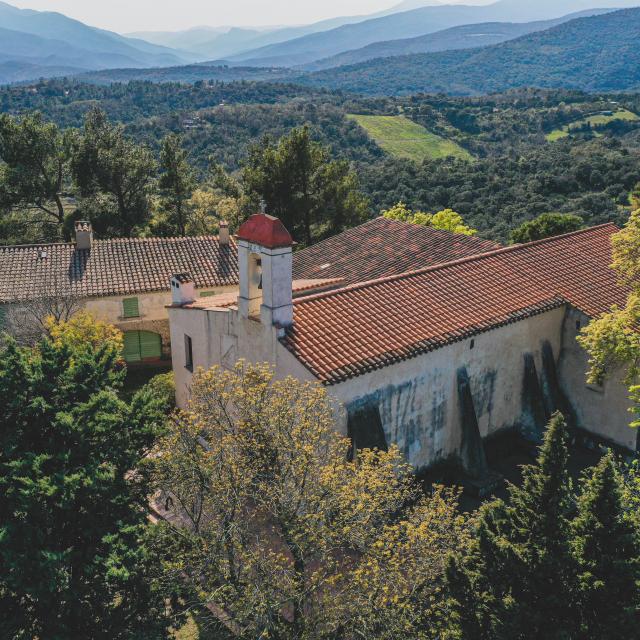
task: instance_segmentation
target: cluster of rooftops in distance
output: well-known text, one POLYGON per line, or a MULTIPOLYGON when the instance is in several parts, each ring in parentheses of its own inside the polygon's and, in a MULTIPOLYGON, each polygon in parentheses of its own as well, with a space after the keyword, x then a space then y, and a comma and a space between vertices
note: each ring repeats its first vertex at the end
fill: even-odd
MULTIPOLYGON (((611 265, 611 237, 618 227, 608 224, 529 244, 503 247, 493 242, 381 218, 376 219, 293 254, 294 321, 281 339, 282 344, 324 384, 332 384, 440 347, 465 338, 564 305, 572 305, 592 318, 625 301, 628 291, 618 284, 611 265)), ((0 248, 0 302, 10 302, 39 289, 52 276, 66 280, 74 292, 90 297, 168 290, 171 275, 189 273, 197 289, 238 283, 238 254, 235 239, 226 237, 102 240, 90 240, 88 249, 74 243, 0 248)), ((239 229, 238 239, 272 249, 293 245, 293 240, 279 220, 259 213, 239 229)), ((236 305, 237 295, 229 292, 213 298, 201 299, 187 306, 194 309, 229 308, 236 305)))

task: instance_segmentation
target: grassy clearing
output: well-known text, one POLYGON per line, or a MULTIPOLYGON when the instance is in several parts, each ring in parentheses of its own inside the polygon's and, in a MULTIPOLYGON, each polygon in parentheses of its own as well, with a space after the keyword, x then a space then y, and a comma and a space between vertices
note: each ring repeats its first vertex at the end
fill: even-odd
POLYGON ((468 160, 474 159, 472 155, 456 143, 432 133, 420 125, 403 116, 378 116, 349 114, 349 117, 356 121, 382 149, 388 153, 397 157, 406 158, 419 162, 426 158, 432 159, 452 156, 468 160))
MULTIPOLYGON (((605 125, 616 120, 635 121, 640 120, 638 115, 625 109, 621 109, 610 115, 599 114, 587 117, 571 123, 561 129, 557 129, 549 133, 546 137, 547 141, 552 142, 569 136, 573 129, 578 129, 584 125, 588 124, 594 127, 605 125)), ((598 132, 594 132, 597 137, 598 132)))

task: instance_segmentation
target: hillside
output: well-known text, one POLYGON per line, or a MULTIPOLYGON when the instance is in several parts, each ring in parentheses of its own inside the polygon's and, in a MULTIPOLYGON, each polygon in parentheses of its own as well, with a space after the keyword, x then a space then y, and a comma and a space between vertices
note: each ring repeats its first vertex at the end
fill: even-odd
POLYGON ((554 20, 519 23, 493 22, 458 26, 431 34, 410 38, 374 43, 365 47, 349 51, 302 66, 305 71, 313 71, 354 64, 372 59, 420 53, 428 53, 451 50, 483 47, 501 43, 527 34, 545 30, 585 15, 597 15, 609 12, 608 8, 573 14, 554 20))
POLYGON ((527 0, 501 0, 485 6, 451 5, 431 6, 381 16, 286 41, 279 44, 258 48, 227 58, 230 62, 256 66, 260 65, 275 66, 296 66, 305 64, 378 42, 416 37, 457 26, 490 22, 525 22, 559 18, 571 12, 610 7, 632 6, 637 4, 637 0, 560 0, 556 2, 531 2, 527 0))
POLYGON ((397 158, 404 158, 419 162, 427 159, 453 157, 470 160, 472 156, 464 149, 452 141, 428 131, 427 129, 403 116, 367 115, 359 115, 351 114, 347 116, 358 123, 376 143, 384 151, 397 158))
POLYGON ((172 49, 152 44, 139 39, 127 38, 115 33, 91 27, 58 13, 18 9, 0 1, 0 55, 4 61, 0 82, 10 82, 15 77, 23 75, 33 78, 55 75, 66 69, 66 73, 79 69, 86 69, 124 67, 153 67, 180 64, 194 59, 192 55, 172 49), (29 75, 28 68, 40 75, 29 75))
POLYGON ((542 32, 532 34, 494 46, 429 54, 420 54, 373 60, 359 64, 316 72, 299 78, 304 83, 369 94, 407 94, 419 92, 439 92, 462 95, 494 92, 525 86, 574 88, 590 91, 626 91, 640 87, 640 9, 628 9, 593 17, 577 19, 542 32))

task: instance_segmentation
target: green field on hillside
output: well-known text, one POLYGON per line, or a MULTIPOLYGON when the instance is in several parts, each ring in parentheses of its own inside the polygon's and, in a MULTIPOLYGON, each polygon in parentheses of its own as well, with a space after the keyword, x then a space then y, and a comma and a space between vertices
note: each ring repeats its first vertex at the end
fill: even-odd
MULTIPOLYGON (((621 109, 609 115, 599 114, 591 116, 578 120, 567 125, 561 129, 557 129, 549 133, 546 137, 549 142, 553 142, 566 137, 570 134, 572 130, 577 129, 587 124, 589 124, 594 127, 607 124, 610 122, 617 120, 636 121, 640 119, 638 115, 625 109, 621 109)), ((599 133, 593 132, 597 135, 599 133)))
POLYGON ((419 162, 426 158, 441 158, 451 156, 468 160, 473 158, 471 154, 456 143, 430 132, 420 125, 403 116, 378 116, 349 114, 349 118, 355 120, 384 151, 396 157, 407 158, 419 162))

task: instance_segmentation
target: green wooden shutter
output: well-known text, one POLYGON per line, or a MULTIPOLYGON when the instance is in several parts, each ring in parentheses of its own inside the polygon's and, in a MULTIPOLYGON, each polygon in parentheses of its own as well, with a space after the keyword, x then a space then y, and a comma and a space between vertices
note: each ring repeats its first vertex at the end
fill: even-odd
POLYGON ((140 331, 140 352, 143 359, 150 358, 160 358, 162 354, 161 345, 161 336, 155 333, 144 331, 140 331))
POLYGON ((123 354, 126 362, 138 362, 142 360, 139 333, 138 331, 124 332, 124 349, 123 354))
POLYGON ((135 298, 123 299, 123 317, 127 318, 140 317, 139 308, 139 302, 137 297, 135 298))

